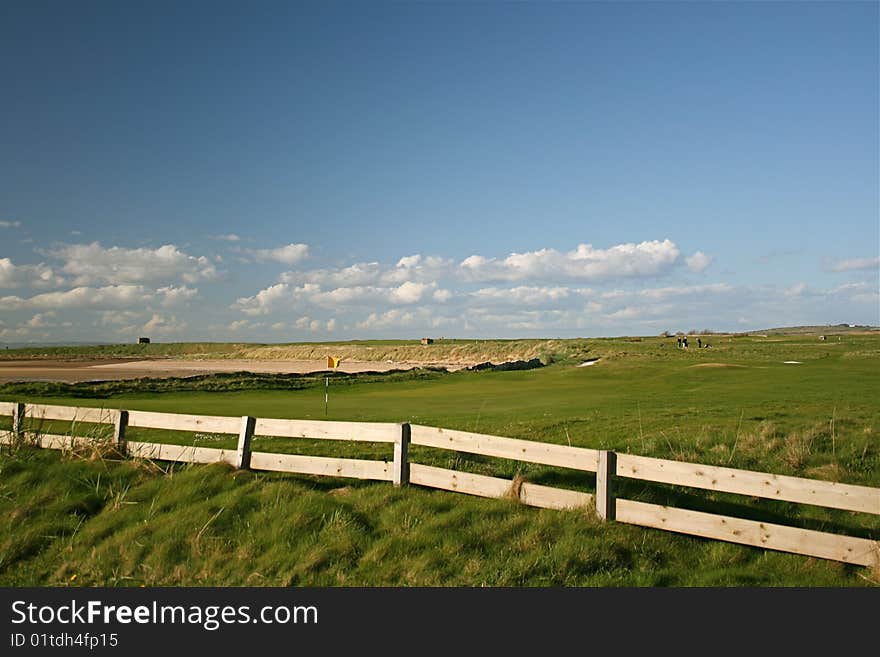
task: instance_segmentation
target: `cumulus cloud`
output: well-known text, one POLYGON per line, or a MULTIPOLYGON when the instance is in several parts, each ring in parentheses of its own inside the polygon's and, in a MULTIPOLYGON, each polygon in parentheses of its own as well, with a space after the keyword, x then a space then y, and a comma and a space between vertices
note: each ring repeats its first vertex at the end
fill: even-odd
POLYGON ((321 320, 312 318, 308 316, 302 316, 293 322, 293 327, 302 330, 307 330, 313 332, 330 332, 335 330, 337 325, 335 317, 325 322, 321 320))
POLYGON ((415 254, 400 259, 395 267, 384 270, 380 277, 380 282, 387 285, 409 282, 432 282, 450 273, 454 267, 454 261, 434 256, 423 256, 419 254, 415 254))
POLYGON ((880 268, 880 257, 870 257, 868 258, 859 258, 843 260, 833 264, 830 268, 832 272, 839 272, 863 270, 871 270, 880 268))
POLYGON ((367 318, 356 324, 356 328, 364 330, 374 330, 392 327, 406 327, 415 325, 416 321, 416 314, 411 311, 399 309, 392 309, 383 313, 370 313, 367 318))
POLYGON ((283 272, 279 277, 279 282, 297 285, 306 284, 312 284, 327 287, 349 287, 369 285, 378 283, 382 271, 379 263, 357 263, 348 267, 336 269, 320 269, 302 272, 298 271, 283 272))
POLYGON ((217 276, 217 270, 207 257, 190 255, 179 250, 175 245, 167 244, 156 249, 140 248, 132 249, 116 246, 105 248, 98 241, 90 244, 79 244, 63 245, 49 251, 49 255, 65 261, 61 271, 74 277, 73 285, 92 285, 98 283, 116 284, 182 280, 188 284, 203 280, 214 280, 217 276))
POLYGON ((398 287, 390 290, 389 295, 389 299, 392 303, 404 305, 418 303, 423 298, 427 291, 431 290, 435 285, 431 284, 417 283, 409 281, 403 283, 398 287))
POLYGON ((0 228, 19 228, 22 222, 18 221, 0 220, 0 228))
POLYGON ((418 254, 401 258, 395 266, 383 265, 377 262, 363 262, 340 268, 330 269, 318 269, 307 271, 285 271, 279 278, 279 282, 294 284, 312 283, 324 287, 338 288, 343 287, 361 287, 372 286, 376 287, 397 285, 407 282, 433 282, 451 272, 453 268, 453 261, 433 256, 424 256, 418 254))
POLYGON ((281 247, 270 249, 253 249, 248 251, 258 261, 274 261, 290 265, 294 264, 303 260, 308 257, 309 249, 307 244, 292 243, 281 247))
POLYGON ((408 305, 418 303, 431 290, 437 286, 432 284, 415 283, 408 281, 396 287, 361 286, 346 288, 338 288, 325 292, 315 293, 308 298, 310 302, 327 307, 352 306, 374 305, 380 303, 390 303, 396 305, 408 305))
POLYGON ((52 268, 42 263, 35 265, 15 265, 10 258, 0 258, 0 288, 43 287, 58 286, 64 284, 64 279, 55 273, 52 268))
POLYGON ((551 305, 582 295, 581 290, 561 286, 551 287, 518 286, 511 288, 492 287, 479 289, 470 294, 471 299, 482 304, 504 304, 534 306, 551 305))
POLYGON ((692 271, 696 273, 701 273, 706 270, 713 261, 713 257, 705 254, 701 251, 696 251, 694 254, 686 258, 686 263, 689 268, 692 271))
POLYGON ((693 286, 669 287, 644 289, 638 292, 639 296, 657 300, 666 299, 672 297, 679 297, 704 298, 708 295, 714 295, 727 293, 733 291, 733 287, 725 283, 712 284, 693 286))
POLYGON ((141 329, 144 333, 164 335, 179 333, 187 327, 187 323, 179 320, 174 316, 167 316, 159 314, 153 314, 151 318, 141 329))
POLYGON ((31 308, 38 309, 69 309, 131 307, 148 303, 152 297, 142 286, 132 285, 117 285, 97 288, 93 287, 78 287, 67 291, 43 293, 29 298, 23 298, 16 296, 0 297, 0 310, 15 310, 31 308))
POLYGON ((172 307, 181 305, 189 302, 195 298, 198 294, 198 289, 185 286, 176 287, 172 286, 158 288, 157 293, 162 296, 162 306, 166 307, 172 307))
POLYGON ((141 312, 131 311, 112 310, 114 311, 101 311, 98 315, 98 322, 95 324, 103 327, 124 326, 129 328, 145 315, 141 312))
POLYGON ((53 311, 47 311, 49 312, 35 314, 31 319, 24 323, 24 326, 30 328, 48 328, 56 326, 55 322, 49 320, 54 319, 57 314, 53 311))
POLYGON ((680 251, 674 243, 667 239, 663 241, 645 241, 638 244, 629 243, 617 245, 607 249, 595 249, 591 244, 581 244, 573 251, 562 253, 554 249, 544 249, 537 251, 511 254, 502 260, 473 255, 460 262, 459 273, 465 280, 482 281, 559 280, 569 279, 586 280, 605 280, 624 277, 639 277, 659 274, 669 269, 679 257, 680 251))
POLYGON ((239 298, 232 307, 239 310, 245 314, 254 316, 259 315, 265 315, 274 311, 284 301, 292 301, 291 287, 285 283, 280 283, 259 291, 255 296, 239 298))
POLYGON ((435 302, 440 303, 446 303, 453 299, 454 295, 453 292, 447 289, 438 289, 433 293, 432 297, 435 302))

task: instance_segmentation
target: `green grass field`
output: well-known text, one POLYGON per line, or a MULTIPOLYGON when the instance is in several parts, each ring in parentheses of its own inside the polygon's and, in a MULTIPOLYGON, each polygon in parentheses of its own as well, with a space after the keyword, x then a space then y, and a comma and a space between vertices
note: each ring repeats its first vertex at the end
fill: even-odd
MULTIPOLYGON (((507 500, 490 500, 418 488, 396 489, 385 483, 235 471, 223 466, 192 466, 113 461, 82 454, 21 450, 0 459, 0 585, 80 584, 85 585, 488 585, 643 586, 676 585, 868 586, 880 584, 880 573, 844 564, 616 524, 600 524, 586 512, 538 510, 507 500)), ((328 419, 407 422, 880 487, 880 335, 846 334, 821 342, 814 336, 706 336, 713 348, 678 350, 674 338, 557 341, 550 367, 520 372, 417 372, 332 378, 328 419), (591 367, 575 367, 585 357, 601 359, 591 367)), ((143 381, 106 384, 9 384, 0 388, 0 399, 200 414, 324 419, 324 382, 322 376, 286 377, 229 375, 152 383, 146 392, 143 381)), ((880 517, 630 481, 620 493, 626 497, 880 540, 880 517)), ((587 473, 414 447, 412 461, 590 491, 595 478, 587 473)), ((257 439, 253 449, 368 458, 390 458, 390 447, 355 442, 257 439)), ((139 430, 131 438, 213 446, 234 446, 235 440, 183 433, 139 430)))

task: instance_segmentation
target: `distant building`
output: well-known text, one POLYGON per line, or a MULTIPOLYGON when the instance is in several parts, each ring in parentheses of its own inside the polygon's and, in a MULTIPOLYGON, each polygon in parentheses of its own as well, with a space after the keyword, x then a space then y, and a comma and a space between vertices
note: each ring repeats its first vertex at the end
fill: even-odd
POLYGON ((433 344, 434 340, 431 338, 427 337, 423 337, 421 340, 421 344, 424 345, 428 345, 433 344))
POLYGON ((150 344, 150 338, 146 337, 139 337, 138 340, 138 344, 150 344))

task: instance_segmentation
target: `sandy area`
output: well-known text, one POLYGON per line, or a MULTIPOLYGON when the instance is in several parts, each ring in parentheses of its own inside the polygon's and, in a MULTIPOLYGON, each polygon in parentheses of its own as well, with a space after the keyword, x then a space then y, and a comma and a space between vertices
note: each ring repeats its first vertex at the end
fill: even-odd
MULTIPOLYGON (((303 373, 328 371, 325 361, 195 360, 156 359, 152 360, 93 360, 92 361, 36 360, 0 360, 0 382, 19 381, 50 381, 69 382, 150 378, 184 377, 223 372, 286 373, 303 373)), ((352 373, 371 371, 385 371, 429 366, 446 368, 450 370, 461 369, 469 364, 371 361, 367 362, 343 362, 339 366, 338 371, 352 373)))

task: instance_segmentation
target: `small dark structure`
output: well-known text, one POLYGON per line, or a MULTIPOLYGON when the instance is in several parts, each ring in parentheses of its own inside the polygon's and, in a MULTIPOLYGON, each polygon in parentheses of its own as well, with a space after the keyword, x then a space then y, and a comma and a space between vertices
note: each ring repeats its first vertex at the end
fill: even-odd
POLYGON ((421 340, 421 344, 424 345, 428 345, 433 344, 434 340, 432 338, 424 337, 421 340))
POLYGON ((146 337, 139 337, 138 340, 138 344, 150 344, 150 338, 146 337))

